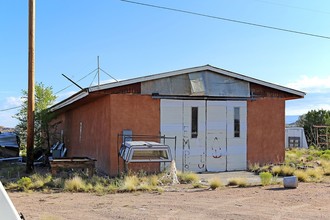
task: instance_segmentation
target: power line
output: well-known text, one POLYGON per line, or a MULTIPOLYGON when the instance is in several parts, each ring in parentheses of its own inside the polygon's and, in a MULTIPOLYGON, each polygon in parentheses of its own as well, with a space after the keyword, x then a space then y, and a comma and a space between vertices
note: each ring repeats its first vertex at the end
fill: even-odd
POLYGON ((150 7, 154 8, 161 9, 178 12, 193 15, 210 18, 220 20, 231 22, 248 25, 263 28, 286 32, 303 35, 314 37, 316 37, 330 40, 330 36, 327 36, 315 34, 304 32, 293 30, 287 29, 271 26, 254 23, 238 20, 214 16, 200 13, 184 10, 172 8, 161 6, 149 4, 138 2, 127 0, 120 0, 120 1, 133 4, 150 7))
POLYGON ((15 106, 17 107, 13 107, 5 109, 1 109, 0 112, 8 111, 11 110, 19 108, 21 108, 21 106, 15 106))

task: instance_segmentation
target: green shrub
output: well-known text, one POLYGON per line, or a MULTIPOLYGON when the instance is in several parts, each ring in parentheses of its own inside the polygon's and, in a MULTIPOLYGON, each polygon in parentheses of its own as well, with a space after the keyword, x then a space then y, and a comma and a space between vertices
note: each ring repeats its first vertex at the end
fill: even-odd
POLYGON ((25 190, 23 191, 29 190, 32 185, 32 181, 30 177, 23 177, 17 181, 18 188, 21 190, 25 190))
POLYGON ((267 186, 267 185, 271 184, 272 178, 273 177, 271 173, 269 172, 262 172, 259 174, 260 180, 261 178, 261 183, 263 186, 267 186))
POLYGON ((330 154, 323 154, 319 157, 322 159, 326 160, 330 160, 330 154))

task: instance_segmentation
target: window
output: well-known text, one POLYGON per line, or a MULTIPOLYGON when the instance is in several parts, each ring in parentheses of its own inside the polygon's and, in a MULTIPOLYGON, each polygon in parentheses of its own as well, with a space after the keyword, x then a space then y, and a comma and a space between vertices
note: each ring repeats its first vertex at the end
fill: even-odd
POLYGON ((146 160, 155 161, 169 160, 167 149, 133 149, 131 160, 132 161, 142 161, 146 160))
POLYGON ((238 107, 234 107, 234 137, 240 137, 240 108, 238 107))
POLYGON ((198 134, 198 107, 192 107, 192 111, 191 126, 191 138, 197 138, 198 134))

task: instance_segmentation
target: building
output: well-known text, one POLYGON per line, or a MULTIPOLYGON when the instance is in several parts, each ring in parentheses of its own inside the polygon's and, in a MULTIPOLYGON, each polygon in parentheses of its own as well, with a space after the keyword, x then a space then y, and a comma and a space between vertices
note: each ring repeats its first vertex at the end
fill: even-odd
MULTIPOLYGON (((119 135, 125 130, 129 130, 135 135, 156 135, 177 136, 176 143, 168 143, 179 170, 197 172, 243 170, 247 169, 249 163, 260 163, 283 162, 285 154, 285 101, 304 97, 305 93, 211 66, 207 65, 147 76, 87 88, 49 108, 57 116, 52 122, 60 139, 65 142, 69 156, 89 156, 97 159, 97 168, 102 171, 112 176, 122 172, 124 167, 124 162, 118 155, 119 150, 122 140, 119 135)), ((142 169, 149 171, 159 171, 160 163, 134 163, 129 166, 135 170, 142 169)))

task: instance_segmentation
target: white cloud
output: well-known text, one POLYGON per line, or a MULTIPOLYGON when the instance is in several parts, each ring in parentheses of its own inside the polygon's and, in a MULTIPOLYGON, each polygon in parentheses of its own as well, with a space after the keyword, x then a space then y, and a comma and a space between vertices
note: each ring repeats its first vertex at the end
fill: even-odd
POLYGON ((302 75, 297 81, 289 83, 286 85, 287 87, 303 91, 309 93, 329 93, 330 91, 330 76, 329 76, 322 78, 318 76, 314 76, 310 77, 311 76, 302 75))
POLYGON ((308 94, 304 97, 306 98, 301 99, 286 101, 286 115, 301 115, 306 113, 311 110, 318 110, 322 109, 326 110, 330 110, 330 92, 326 93, 326 92, 323 93, 306 93, 308 94))
POLYGON ((5 106, 8 107, 14 107, 22 105, 22 101, 21 97, 16 97, 10 96, 12 97, 6 97, 6 99, 5 106))

